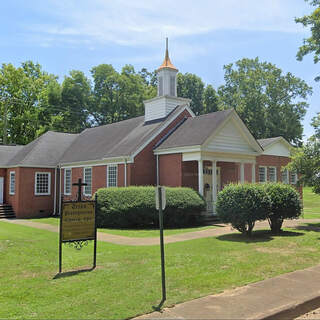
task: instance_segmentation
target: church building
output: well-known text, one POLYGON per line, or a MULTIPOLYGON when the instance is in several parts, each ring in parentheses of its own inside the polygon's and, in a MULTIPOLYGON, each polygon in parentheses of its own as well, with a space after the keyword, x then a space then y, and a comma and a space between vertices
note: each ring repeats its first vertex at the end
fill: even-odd
POLYGON ((101 187, 123 187, 135 185, 161 185, 175 187, 190 187, 196 190, 206 199, 208 213, 212 212, 219 191, 229 182, 255 182, 280 181, 284 183, 297 184, 297 175, 280 169, 290 161, 290 145, 282 136, 259 140, 254 138, 234 109, 196 116, 189 107, 191 100, 177 96, 177 78, 178 69, 171 63, 167 47, 165 58, 158 70, 158 96, 145 102, 145 115, 115 123, 87 129, 78 134, 70 134, 49 131, 25 146, 0 146, 0 217, 15 216, 19 218, 39 217, 59 214, 62 195, 65 200, 76 200, 77 187, 71 185, 80 178, 88 185, 83 188, 83 196, 89 198, 101 187))

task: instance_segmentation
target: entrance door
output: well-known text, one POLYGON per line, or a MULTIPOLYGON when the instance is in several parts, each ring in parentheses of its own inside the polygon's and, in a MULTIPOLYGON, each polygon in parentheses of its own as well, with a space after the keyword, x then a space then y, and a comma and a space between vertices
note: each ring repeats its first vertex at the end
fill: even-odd
POLYGON ((0 204, 3 204, 3 200, 4 188, 4 178, 2 177, 0 177, 0 204))
MULTIPOLYGON (((213 196, 212 191, 213 193, 212 184, 212 168, 211 166, 209 167, 205 167, 203 171, 204 175, 203 174, 204 190, 204 197, 206 201, 207 205, 207 211, 211 213, 213 212, 213 196)), ((216 180, 217 192, 221 191, 221 179, 220 174, 221 168, 217 166, 216 176, 216 180)))

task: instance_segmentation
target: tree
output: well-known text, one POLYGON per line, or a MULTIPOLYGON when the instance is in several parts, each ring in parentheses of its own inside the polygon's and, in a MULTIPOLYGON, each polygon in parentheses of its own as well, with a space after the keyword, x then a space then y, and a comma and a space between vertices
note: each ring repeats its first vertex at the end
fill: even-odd
MULTIPOLYGON (((297 23, 301 23, 304 27, 310 27, 311 33, 311 37, 303 39, 303 45, 299 49, 297 54, 297 58, 300 62, 306 54, 314 53, 314 63, 318 63, 320 59, 320 0, 307 0, 312 6, 316 7, 314 11, 310 15, 306 15, 300 18, 296 18, 295 20, 297 23)), ((319 82, 320 76, 318 76, 314 79, 319 82)))
MULTIPOLYGON (((82 71, 72 70, 64 80, 61 87, 61 96, 60 105, 58 105, 52 109, 55 122, 53 123, 54 127, 60 131, 72 133, 78 133, 91 125, 88 122, 88 116, 92 98, 91 91, 91 83, 82 71)), ((58 90, 58 88, 52 88, 58 90)))
POLYGON ((213 85, 207 85, 205 89, 204 90, 203 104, 204 106, 204 113, 206 113, 215 112, 219 110, 219 99, 216 90, 211 86, 213 85))
POLYGON ((8 143, 25 144, 33 140, 43 132, 43 128, 50 122, 50 117, 46 112, 48 105, 48 87, 53 83, 57 83, 57 77, 47 73, 42 70, 41 66, 30 61, 26 61, 17 68, 10 64, 3 64, 0 70, 0 101, 1 115, 0 124, 3 134, 3 143, 8 143))
MULTIPOLYGON (((94 96, 94 103, 91 109, 91 114, 95 120, 95 123, 101 125, 135 117, 143 114, 144 110, 144 106, 143 101, 154 96, 155 89, 148 90, 148 87, 153 86, 149 82, 149 76, 147 71, 145 70, 142 75, 135 72, 133 66, 127 65, 123 67, 121 73, 118 73, 111 65, 101 64, 101 65, 94 67, 91 71, 94 82, 94 88, 93 92, 94 96)), ((153 81, 151 75, 150 81, 153 81)))
POLYGON ((286 167, 288 170, 299 173, 299 179, 298 183, 301 184, 311 185, 314 192, 320 194, 320 140, 311 140, 300 148, 294 149, 291 157, 291 161, 286 167))
POLYGON ((183 74, 178 72, 177 79, 177 92, 179 97, 188 98, 192 100, 190 106, 193 112, 197 115, 202 114, 204 109, 203 102, 204 84, 200 77, 199 77, 194 74, 187 73, 183 74))
POLYGON ((312 89, 302 80, 289 73, 283 74, 281 69, 270 63, 264 62, 260 62, 258 58, 254 59, 247 59, 245 58, 235 63, 224 66, 225 74, 225 84, 220 87, 218 91, 220 102, 220 107, 224 109, 234 108, 247 126, 256 138, 266 138, 278 136, 282 136, 290 142, 299 143, 302 137, 303 128, 301 122, 303 119, 308 105, 306 102, 307 96, 312 93, 312 89))
POLYGON ((311 125, 314 127, 315 133, 314 137, 318 139, 320 139, 320 111, 319 113, 318 111, 317 116, 313 117, 312 120, 311 125))

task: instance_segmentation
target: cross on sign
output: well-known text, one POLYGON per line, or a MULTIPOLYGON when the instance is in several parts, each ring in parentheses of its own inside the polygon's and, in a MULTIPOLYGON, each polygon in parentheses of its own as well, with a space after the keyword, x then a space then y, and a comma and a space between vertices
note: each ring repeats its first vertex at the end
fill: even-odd
POLYGON ((78 197, 77 201, 81 202, 81 194, 82 186, 87 186, 87 183, 82 183, 82 179, 80 177, 78 180, 78 183, 74 183, 71 185, 76 186, 78 186, 78 197))

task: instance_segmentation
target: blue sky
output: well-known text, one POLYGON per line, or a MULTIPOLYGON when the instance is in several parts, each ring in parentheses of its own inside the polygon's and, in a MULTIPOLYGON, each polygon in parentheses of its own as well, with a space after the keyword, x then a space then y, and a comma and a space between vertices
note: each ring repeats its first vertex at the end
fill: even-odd
POLYGON ((18 66, 22 61, 31 60, 40 63, 46 71, 59 75, 60 81, 72 69, 82 70, 89 76, 92 67, 102 63, 110 63, 119 71, 124 64, 132 64, 138 70, 144 67, 154 71, 163 61, 165 37, 169 36, 169 46, 171 59, 181 72, 195 73, 207 83, 217 87, 223 83, 223 65, 233 62, 244 57, 253 58, 258 57, 263 61, 271 62, 286 72, 290 72, 306 81, 313 89, 314 93, 308 100, 310 106, 304 121, 304 133, 307 138, 314 132, 310 124, 311 119, 320 109, 319 84, 312 79, 319 73, 319 65, 313 64, 312 56, 306 57, 301 63, 296 60, 295 55, 304 38, 309 35, 309 31, 294 23, 294 18, 311 12, 312 8, 302 0, 156 0, 15 0, 4 1, 0 1, 0 63, 12 63, 18 66))

